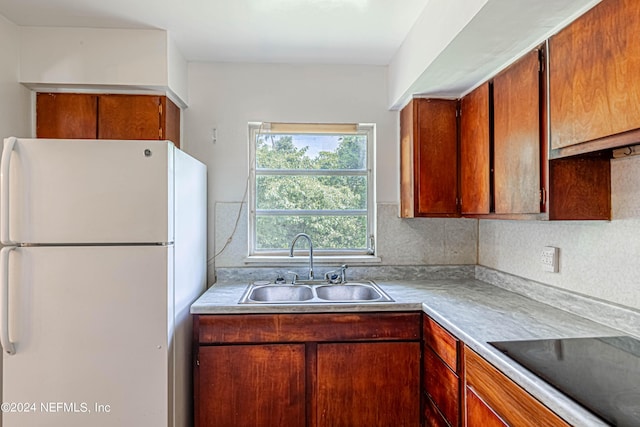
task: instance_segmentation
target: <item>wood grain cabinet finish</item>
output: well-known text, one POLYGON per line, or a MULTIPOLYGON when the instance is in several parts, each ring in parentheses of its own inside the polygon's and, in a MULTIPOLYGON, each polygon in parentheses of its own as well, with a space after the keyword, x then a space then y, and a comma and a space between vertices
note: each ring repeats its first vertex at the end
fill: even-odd
POLYGON ((470 388, 466 388, 466 427, 507 427, 507 425, 474 391, 470 388))
POLYGON ((461 99, 460 132, 460 180, 461 210, 462 214, 489 214, 491 210, 491 169, 492 165, 490 131, 490 100, 489 83, 485 83, 461 99))
POLYGON ((462 422, 461 396, 460 392, 462 385, 462 366, 459 355, 459 341, 445 329, 425 314, 423 318, 423 388, 425 397, 424 408, 424 422, 426 426, 459 426, 462 422))
POLYGON ((490 364, 472 350, 465 346, 464 352, 466 383, 468 388, 467 399, 467 427, 484 425, 479 420, 491 419, 490 425, 502 425, 487 413, 487 409, 494 413, 498 419, 511 426, 534 427, 568 427, 568 424, 536 399, 490 364), (483 408, 475 399, 474 394, 488 408, 483 408), (469 393, 473 394, 469 401, 469 393))
POLYGON ((305 344, 264 344, 259 345, 207 346, 199 349, 198 381, 196 385, 195 396, 196 425, 203 426, 238 427, 250 427, 261 426, 270 427, 293 426, 304 427, 306 423, 305 378, 305 344))
POLYGON ((457 101, 453 100, 415 98, 400 112, 401 176, 401 216, 406 218, 415 217, 459 217, 458 202, 458 168, 457 131, 457 101))
POLYGON ((640 135, 640 81, 638 74, 640 67, 640 44, 637 39, 640 32, 640 3, 636 0, 604 0, 549 40, 550 55, 549 66, 551 143, 552 149, 560 149, 561 156, 636 143, 640 135), (575 146, 587 142, 582 146, 575 146))
POLYGON ((536 214, 541 212, 541 129, 540 82, 541 76, 539 50, 534 50, 521 58, 493 79, 494 171, 494 209, 496 214, 536 214))
POLYGON ((36 137, 41 138, 152 140, 171 140, 179 149, 180 145, 180 109, 165 96, 145 95, 99 94, 38 93, 36 99, 36 137))
POLYGON ((36 93, 36 134, 38 138, 92 139, 97 138, 97 114, 98 96, 87 94, 59 93, 36 93))
POLYGON ((324 314, 194 315, 194 390, 195 426, 305 426, 318 427, 361 426, 396 426, 419 427, 421 423, 420 403, 421 313, 417 312, 393 313, 324 314))
POLYGON ((420 342, 375 342, 373 343, 322 343, 317 345, 317 405, 317 427, 386 426, 420 426, 420 342))

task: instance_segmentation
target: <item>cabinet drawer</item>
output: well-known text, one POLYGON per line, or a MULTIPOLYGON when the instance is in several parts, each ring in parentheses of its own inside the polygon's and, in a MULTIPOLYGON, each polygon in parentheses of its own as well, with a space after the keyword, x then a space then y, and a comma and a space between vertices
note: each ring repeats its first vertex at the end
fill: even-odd
POLYGON ((424 427, 450 427, 449 423, 438 409, 429 396, 424 399, 424 427))
POLYGON ((459 373, 458 368, 458 346, 459 340, 452 335, 432 319, 427 316, 424 316, 423 329, 423 335, 425 343, 448 365, 451 370, 459 373))
POLYGON ((421 313, 417 312, 392 313, 326 314, 285 314, 245 315, 204 315, 194 316, 194 331, 198 344, 234 343, 295 342, 351 341, 366 340, 420 340, 420 323, 421 313))
POLYGON ((458 426, 459 416, 459 377, 443 363, 441 359, 429 348, 425 348, 424 353, 424 389, 440 411, 449 423, 454 426, 458 426))
POLYGON ((469 388, 483 401, 503 420, 511 425, 530 427, 546 427, 560 426, 565 427, 569 425, 536 399, 469 348, 465 346, 466 381, 469 388))

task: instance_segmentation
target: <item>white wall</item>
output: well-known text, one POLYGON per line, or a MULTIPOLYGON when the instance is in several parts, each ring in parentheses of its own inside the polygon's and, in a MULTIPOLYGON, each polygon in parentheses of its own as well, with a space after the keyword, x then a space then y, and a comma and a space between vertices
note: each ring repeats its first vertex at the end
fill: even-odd
POLYGON ((1 54, 0 59, 0 139, 10 136, 31 137, 30 124, 30 92, 19 83, 19 31, 18 27, 0 15, 0 50, 1 54))
POLYGON ((572 221, 549 222, 482 220, 479 226, 479 264, 578 293, 630 307, 640 309, 640 192, 640 157, 612 160, 612 221, 572 221), (543 272, 540 266, 540 251, 543 246, 554 246, 560 248, 560 264, 558 273, 543 272))
POLYGON ((422 13, 403 42, 401 46, 389 65, 389 105, 398 108, 407 103, 412 94, 412 87, 429 66, 445 49, 487 2, 489 0, 469 0, 463 1, 441 0, 429 0, 422 13))
POLYGON ((91 89, 98 88, 131 90, 140 89, 149 89, 163 92, 169 90, 178 104, 185 105, 187 100, 186 87, 186 62, 164 30, 85 28, 21 27, 20 50, 20 81, 33 87, 53 87, 91 89))

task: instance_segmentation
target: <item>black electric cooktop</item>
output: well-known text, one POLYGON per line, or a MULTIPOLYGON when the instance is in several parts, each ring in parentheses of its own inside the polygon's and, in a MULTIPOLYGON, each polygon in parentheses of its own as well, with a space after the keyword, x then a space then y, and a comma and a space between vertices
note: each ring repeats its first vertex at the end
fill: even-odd
POLYGON ((579 338, 491 342, 492 345, 609 423, 616 426, 640 426, 640 341, 628 336, 619 337, 579 338))

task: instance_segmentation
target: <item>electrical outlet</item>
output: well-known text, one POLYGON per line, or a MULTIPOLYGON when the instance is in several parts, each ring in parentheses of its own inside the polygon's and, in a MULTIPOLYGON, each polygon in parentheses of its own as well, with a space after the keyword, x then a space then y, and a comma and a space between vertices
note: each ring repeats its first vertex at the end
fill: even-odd
POLYGON ((541 263, 543 271, 554 272, 559 272, 558 254, 559 256, 559 248, 553 247, 543 247, 541 254, 541 263))

